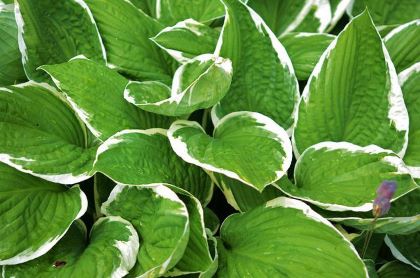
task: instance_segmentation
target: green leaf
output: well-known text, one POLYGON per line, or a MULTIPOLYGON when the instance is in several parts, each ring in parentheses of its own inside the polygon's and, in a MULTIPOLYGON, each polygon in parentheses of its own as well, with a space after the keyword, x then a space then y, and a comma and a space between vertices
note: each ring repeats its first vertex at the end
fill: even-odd
POLYGON ((227 11, 227 15, 215 54, 232 60, 234 72, 231 87, 229 91, 215 111, 213 119, 216 121, 231 112, 240 111, 249 111, 258 112, 271 118, 286 130, 290 128, 293 122, 292 114, 297 104, 299 95, 297 82, 291 62, 284 48, 270 29, 256 13, 238 0, 223 0, 227 11))
POLYGON ((323 33, 331 23, 332 16, 331 11, 329 0, 313 0, 308 14, 304 18, 294 31, 297 32, 314 32, 323 33))
POLYGON ((401 0, 395 1, 373 0, 354 0, 352 4, 351 3, 348 10, 349 16, 355 16, 364 11, 367 7, 372 17, 372 18, 376 25, 381 25, 400 24, 417 19, 419 15, 420 9, 420 2, 416 0, 401 0))
POLYGON ((130 269, 134 266, 136 259, 135 255, 139 248, 139 239, 137 234, 132 225, 127 221, 119 217, 114 216, 101 218, 94 224, 90 233, 90 238, 88 242, 86 239, 86 228, 83 222, 75 222, 67 233, 49 253, 35 260, 20 265, 12 266, 4 266, 4 278, 19 277, 25 278, 38 277, 46 278, 51 277, 122 277, 126 275, 130 269))
POLYGON ((298 155, 310 146, 323 141, 332 141, 337 142, 344 141, 363 146, 374 144, 386 149, 391 149, 400 155, 404 154, 407 143, 408 116, 396 72, 382 41, 371 20, 369 14, 366 12, 352 20, 326 50, 311 75, 302 95, 297 114, 293 137, 295 154, 298 155))
POLYGON ((187 115, 197 110, 202 109, 211 108, 225 96, 229 89, 232 78, 232 65, 230 60, 208 54, 203 54, 182 65, 176 72, 174 78, 171 89, 162 83, 153 81, 143 82, 130 82, 125 89, 124 96, 127 101, 146 111, 158 114, 170 116, 178 116, 187 115))
POLYGON ((0 248, 0 265, 18 264, 23 263, 41 256, 50 250, 63 236, 74 220, 80 218, 85 212, 87 208, 87 200, 85 195, 78 186, 68 188, 62 185, 52 183, 25 173, 21 172, 0 162, 0 222, 2 225, 0 232, 1 241, 0 248))
POLYGON ((408 139, 408 145, 407 150, 404 156, 404 161, 408 166, 412 174, 416 178, 420 178, 420 156, 419 158, 420 150, 420 122, 417 120, 420 116, 420 93, 419 89, 420 81, 420 61, 399 74, 399 81, 403 92, 405 104, 406 104, 410 120, 408 139))
POLYGON ((198 22, 192 19, 186 19, 186 20, 179 22, 173 26, 167 27, 160 31, 156 36, 150 39, 153 41, 175 59, 181 63, 187 62, 194 57, 207 53, 213 53, 215 49, 220 32, 204 24, 198 22))
POLYGON ((245 277, 251 275, 258 277, 342 277, 345 272, 345 277, 367 277, 367 270, 354 248, 329 222, 313 211, 301 201, 280 197, 250 211, 245 213, 232 215, 225 220, 222 226, 218 247, 219 251, 219 269, 216 277, 245 277))
POLYGON ((107 51, 108 66, 114 68, 128 77, 144 81, 149 80, 155 80, 167 83, 171 81, 172 70, 171 66, 168 62, 166 55, 149 39, 157 34, 164 26, 135 7, 131 2, 123 0, 85 0, 91 10, 96 21, 107 51))
POLYGON ((106 56, 105 51, 94 20, 92 15, 86 4, 82 1, 78 0, 59 1, 51 0, 42 1, 34 0, 15 0, 15 12, 18 29, 19 46, 25 71, 29 79, 39 81, 43 81, 48 80, 48 76, 44 73, 36 69, 42 65, 62 63, 77 55, 82 55, 99 62, 105 62, 106 56))
POLYGON ((164 274, 168 270, 175 266, 177 262, 181 259, 187 245, 190 233, 188 212, 185 205, 172 190, 161 184, 156 184, 148 186, 131 186, 118 184, 111 193, 110 198, 102 205, 102 212, 106 215, 115 215, 123 217, 132 223, 139 235, 141 243, 139 251, 137 255, 137 262, 128 277, 158 277, 164 274))
POLYGON ((291 33, 286 35, 279 38, 282 44, 284 45, 291 60, 298 79, 301 80, 307 80, 315 67, 315 66, 322 54, 327 48, 330 43, 334 40, 335 36, 326 34, 308 33, 291 33))
POLYGON ((117 132, 126 129, 158 127, 167 127, 171 124, 172 119, 143 111, 125 101, 123 97, 124 89, 128 82, 125 78, 107 67, 94 62, 83 57, 76 57, 66 63, 55 65, 48 65, 40 67, 50 75, 57 86, 64 94, 76 112, 93 134, 101 140, 105 140, 117 132))
POLYGON ((420 20, 416 20, 400 26, 392 30, 384 39, 385 44, 388 51, 398 73, 412 66, 417 62, 420 62, 420 20))
POLYGON ((26 80, 26 77, 23 69, 20 52, 19 53, 18 41, 17 37, 18 35, 14 12, 13 9, 13 5, 6 6, 0 6, 0 86, 5 86, 14 84, 26 80))
POLYGON ((330 24, 326 31, 328 32, 332 30, 336 25, 339 21, 341 19, 352 0, 329 0, 329 1, 331 8, 332 16, 330 24))
POLYGON ((298 160, 295 167, 295 181, 296 185, 290 184, 279 185, 284 192, 296 198, 307 201, 328 210, 337 211, 351 210, 356 211, 372 211, 372 203, 376 196, 376 190, 384 180, 394 180, 398 184, 393 200, 397 199, 418 187, 411 176, 409 171, 400 158, 392 152, 373 145, 362 147, 347 142, 322 142, 307 149, 298 160))
POLYGON ((210 209, 206 207, 204 209, 204 219, 205 227, 210 230, 212 235, 216 234, 220 226, 220 221, 217 215, 210 209))
POLYGON ((186 163, 176 155, 173 151, 166 135, 166 130, 158 129, 151 129, 147 130, 129 130, 118 133, 110 138, 102 144, 98 150, 94 166, 95 170, 103 173, 115 181, 126 184, 137 185, 141 185, 153 183, 169 183, 179 187, 191 193, 195 196, 205 205, 209 202, 213 191, 213 186, 208 175, 198 167, 186 163))
POLYGON ((420 189, 416 189, 392 202, 390 210, 387 214, 375 220, 371 212, 331 212, 323 211, 319 213, 331 221, 340 223, 347 226, 363 231, 372 230, 376 233, 385 233, 391 235, 409 234, 420 231, 420 189), (372 227, 373 221, 375 224, 373 229, 372 227))
POLYGON ((378 278, 378 276, 376 272, 375 265, 375 261, 374 261, 370 259, 363 259, 364 264, 365 264, 368 271, 369 277, 370 278, 378 278))
POLYGON ((219 121, 215 127, 213 137, 208 136, 203 129, 197 122, 185 121, 177 121, 173 123, 168 131, 168 137, 175 153, 187 162, 201 167, 206 170, 216 172, 240 181, 254 188, 259 191, 263 191, 266 186, 280 179, 290 166, 292 158, 292 149, 287 133, 271 119, 258 113, 241 111, 229 114, 219 121))
POLYGON ((27 82, 25 83, 0 89, 0 134, 0 161, 5 163, 19 170, 53 182, 68 184, 74 184, 90 177, 90 172, 93 166, 93 161, 97 146, 87 146, 86 139, 86 131, 84 126, 79 120, 66 102, 61 99, 58 92, 52 87, 44 83, 27 82))
POLYGON ((379 278, 402 278, 400 277, 409 278, 414 278, 418 277, 419 273, 420 272, 415 270, 415 269, 408 265, 397 261, 392 261, 385 264, 378 270, 378 274, 379 278))
POLYGON ((249 0, 248 4, 257 14, 261 16, 264 21, 273 32, 277 36, 283 35, 290 32, 294 31, 310 12, 312 5, 312 0, 305 1, 287 0, 249 0))
MULTIPOLYGON (((225 197, 227 202, 234 208, 239 211, 245 212, 265 203, 266 202, 282 195, 283 195, 281 191, 272 185, 269 185, 261 192, 241 182, 227 177, 222 175, 218 174, 214 176, 217 178, 219 186, 225 197)), ((286 176, 279 180, 280 184, 284 180, 288 180, 286 176)))
POLYGON ((187 0, 179 0, 175 1, 171 0, 160 0, 158 6, 159 4, 159 10, 157 13, 157 18, 165 24, 168 25, 172 25, 180 21, 191 18, 197 21, 202 22, 209 22, 213 20, 223 16, 225 11, 222 5, 219 0, 193 0, 195 1, 187 0))
POLYGON ((387 235, 385 238, 385 243, 390 249, 392 253, 395 258, 402 262, 410 265, 416 269, 420 271, 420 250, 418 244, 420 241, 420 232, 416 232, 408 235, 387 235))
POLYGON ((153 17, 156 17, 157 4, 157 0, 131 0, 130 2, 134 4, 135 6, 139 8, 145 13, 153 17))

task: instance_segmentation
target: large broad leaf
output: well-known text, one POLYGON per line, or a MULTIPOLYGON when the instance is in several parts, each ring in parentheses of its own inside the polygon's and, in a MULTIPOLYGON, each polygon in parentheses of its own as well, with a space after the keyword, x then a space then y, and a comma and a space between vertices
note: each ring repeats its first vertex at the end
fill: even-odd
POLYGON ((420 270, 420 250, 419 246, 420 238, 420 232, 416 232, 408 235, 387 235, 385 238, 385 242, 390 249, 395 258, 401 261, 414 267, 415 269, 420 270))
POLYGON ((366 268, 351 243, 344 238, 329 222, 313 211, 303 202, 283 197, 280 197, 269 202, 246 213, 233 215, 226 219, 221 228, 220 239, 218 246, 219 250, 219 269, 216 277, 245 277, 251 274, 255 277, 342 277, 345 272, 345 277, 367 277, 366 268))
POLYGON ((412 267, 406 264, 398 262, 399 261, 392 261, 383 265, 378 271, 378 277, 381 278, 402 278, 400 277, 409 278, 417 278, 420 272, 416 270, 412 267))
POLYGON ((291 33, 286 35, 279 38, 282 44, 284 45, 291 60, 298 79, 301 80, 307 80, 314 68, 322 54, 327 48, 330 43, 334 40, 335 36, 326 34, 308 33, 291 33))
POLYGON ((128 1, 122 0, 85 0, 92 12, 97 23, 107 51, 108 66, 116 69, 120 72, 130 77, 141 80, 158 80, 169 84, 172 74, 172 69, 163 52, 149 39, 158 33, 163 27, 161 24, 138 9, 128 1))
POLYGON ((353 19, 327 49, 316 66, 304 90, 297 113, 293 139, 295 146, 294 150, 297 155, 312 145, 325 141, 346 141, 362 146, 374 144, 387 149, 391 149, 401 155, 405 152, 407 142, 408 116, 401 90, 398 83, 398 78, 387 51, 367 12, 353 19))
POLYGON ((399 74, 399 81, 402 89, 410 120, 408 146, 404 158, 404 160, 415 178, 420 178, 420 121, 419 123, 420 112, 420 61, 399 74))
POLYGON ((12 85, 26 79, 22 64, 21 57, 19 50, 17 37, 18 35, 14 12, 13 9, 13 5, 1 6, 0 2, 0 86, 12 85))
POLYGON ((19 264, 36 258, 48 252, 60 239, 65 233, 73 221, 83 215, 87 208, 87 200, 85 195, 77 185, 69 189, 62 185, 52 183, 33 176, 18 171, 0 162, 0 221, 1 225, 0 234, 1 239, 0 250, 0 265, 19 264))
POLYGON ((77 55, 84 55, 93 60, 104 62, 106 56, 104 48, 95 23, 91 13, 87 6, 83 1, 79 0, 57 1, 53 0, 15 0, 15 7, 16 21, 18 26, 19 40, 19 46, 26 75, 32 80, 43 81, 48 79, 47 75, 41 71, 36 70, 41 65, 62 63, 77 55))
POLYGON ((386 47, 388 51, 398 73, 410 67, 416 63, 416 62, 420 62, 420 20, 416 20, 400 26, 392 30, 384 39, 386 47))
POLYGON ((68 184, 74 184, 90 177, 89 173, 92 168, 96 147, 87 146, 85 128, 68 105, 59 97, 59 93, 52 87, 43 83, 39 84, 32 82, 0 89, 0 161, 20 170, 53 182, 68 184))
POLYGON ((271 118, 285 129, 289 129, 293 122, 292 114, 295 109, 299 94, 297 82, 291 62, 284 48, 270 29, 256 13, 238 0, 223 0, 227 10, 227 14, 221 35, 218 42, 216 54, 232 60, 234 71, 231 87, 228 93, 217 107, 214 119, 216 120, 231 112, 240 111, 249 111, 258 112, 271 118))
POLYGON ((154 37, 151 40, 164 50, 179 62, 183 63, 188 61, 194 57, 207 53, 213 53, 215 49, 219 35, 218 31, 204 24, 198 22, 192 19, 187 19, 169 27, 165 28, 154 37))
POLYGON ((355 211, 367 211, 372 210, 372 203, 376 196, 376 190, 384 180, 394 180, 398 184, 393 200, 395 200, 418 187, 411 176, 408 169, 396 154, 373 145, 366 147, 362 147, 344 142, 337 143, 333 142, 323 142, 310 147, 302 155, 297 162, 295 168, 295 185, 289 184, 280 185, 284 192, 297 198, 310 202, 327 210, 338 211, 350 210, 355 211))
POLYGON ((172 190, 161 184, 156 184, 148 186, 130 186, 118 184, 111 193, 110 198, 102 205, 102 212, 106 215, 118 215, 131 222, 137 231, 141 242, 136 264, 130 273, 128 277, 159 277, 175 266, 177 262, 181 259, 187 245, 190 233, 188 212, 185 205, 172 190))
POLYGON ((230 60, 208 54, 203 54, 182 65, 176 72, 173 81, 171 89, 163 83, 153 81, 145 82, 130 82, 125 89, 124 96, 126 100, 144 110, 158 114, 170 116, 178 116, 187 115, 199 109, 211 108, 225 96, 229 89, 232 78, 232 64, 230 60))
POLYGON ((95 136, 102 140, 106 139, 117 132, 125 129, 136 128, 167 127, 172 120, 169 118, 149 113, 137 108, 125 101, 123 96, 125 87, 128 82, 125 78, 112 70, 104 66, 82 57, 77 57, 64 64, 41 66, 52 78, 55 83, 63 92, 75 111, 95 136))
POLYGON ((292 157, 291 144, 286 132, 271 119, 258 113, 250 112, 233 112, 219 121, 215 128, 213 137, 208 136, 203 129, 197 122, 185 121, 177 121, 173 123, 168 131, 168 136, 173 150, 185 161, 201 167, 207 170, 219 173, 240 181, 260 191, 270 184, 284 176, 291 163, 292 157))
POLYGON ((158 5, 157 14, 157 18, 165 24, 168 25, 172 25, 180 21, 191 18, 197 21, 202 22, 209 22, 215 19, 223 16, 225 11, 222 5, 219 0, 175 0, 177 1, 169 0, 160 0, 157 5, 158 5))
POLYGON ((372 18, 376 25, 385 25, 400 24, 408 22, 418 18, 420 10, 420 2, 416 0, 401 0, 395 1, 373 0, 354 0, 349 6, 347 11, 350 16, 355 16, 357 15, 367 8, 371 14, 372 18))
POLYGON ((137 185, 156 183, 169 183, 179 187, 191 193, 199 199, 204 205, 210 201, 213 190, 213 186, 209 176, 198 167, 186 163, 175 154, 172 149, 166 134, 166 130, 158 129, 150 129, 148 130, 129 130, 118 133, 110 138, 102 144, 98 150, 95 165, 95 170, 103 173, 115 181, 126 184, 137 185))
POLYGON ((19 277, 25 278, 40 277, 44 278, 55 277, 124 277, 134 265, 139 247, 139 238, 133 226, 127 221, 119 217, 112 216, 101 218, 94 224, 91 231, 89 240, 86 239, 87 235, 86 228, 83 222, 75 222, 66 234, 52 250, 45 255, 35 260, 20 265, 12 266, 5 266, 3 271, 5 278, 19 277))
POLYGON ((332 18, 331 9, 330 5, 329 0, 312 0, 310 10, 303 20, 294 31, 297 32, 316 32, 321 33, 325 31, 330 24, 332 18))
POLYGON ((313 0, 295 1, 297 0, 249 0, 248 5, 261 16, 270 29, 278 36, 294 31, 310 12, 312 6, 313 0))
POLYGON ((321 211, 320 213, 331 221, 335 222, 364 231, 372 230, 376 233, 384 233, 393 235, 408 234, 415 232, 420 231, 420 189, 416 189, 394 201, 391 205, 390 211, 385 215, 375 219, 371 212, 333 212, 321 211), (375 223, 374 228, 372 225, 374 221, 375 223))

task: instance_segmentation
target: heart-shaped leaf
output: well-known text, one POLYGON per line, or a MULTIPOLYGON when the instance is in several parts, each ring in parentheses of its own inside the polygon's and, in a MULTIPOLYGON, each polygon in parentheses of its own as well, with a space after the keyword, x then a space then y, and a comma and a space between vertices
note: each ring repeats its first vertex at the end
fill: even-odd
POLYGON ((112 70, 104 66, 82 57, 77 57, 66 63, 55 65, 48 65, 40 67, 51 76, 57 86, 61 89, 73 108, 94 135, 100 139, 105 140, 117 132, 125 129, 136 128, 165 127, 170 125, 172 119, 143 111, 125 101, 123 97, 125 87, 129 81, 112 70), (99 98, 104 101, 98 101, 99 98))
POLYGON ((61 99, 58 92, 52 87, 44 83, 29 82, 5 88, 0 88, 0 144, 0 161, 5 163, 21 171, 29 173, 53 182, 68 184, 74 184, 90 177, 90 172, 93 166, 93 161, 97 146, 89 146, 86 139, 87 135, 85 127, 76 116, 67 103, 61 99))
POLYGON ((15 2, 15 11, 19 37, 19 46, 22 57, 23 64, 26 74, 31 80, 42 81, 48 80, 48 76, 43 71, 37 71, 38 67, 44 65, 62 63, 67 61, 73 57, 78 55, 82 55, 99 62, 105 62, 106 57, 105 50, 96 25, 92 15, 88 7, 83 1, 77 0, 60 1, 50 0, 39 1, 35 0, 19 0, 15 2))
POLYGON ((420 44, 420 19, 418 19, 402 25, 392 30, 384 39, 385 44, 388 51, 398 73, 412 66, 417 62, 420 62, 420 47, 418 47, 420 44))
POLYGON ((66 234, 50 252, 35 260, 22 264, 14 266, 4 266, 3 273, 5 278, 18 277, 26 278, 37 277, 124 277, 134 265, 139 247, 139 239, 137 234, 132 225, 127 221, 119 217, 112 216, 101 218, 94 224, 90 233, 90 238, 87 242, 86 228, 83 222, 75 222, 66 234))
POLYGON ((351 243, 344 238, 328 221, 313 211, 303 202, 283 197, 280 197, 245 213, 232 215, 226 219, 222 225, 218 247, 219 251, 219 269, 216 277, 245 277, 251 273, 256 277, 343 277, 368 277, 366 268, 351 243))
POLYGON ((141 245, 137 257, 137 263, 131 271, 129 277, 158 277, 164 274, 168 270, 175 266, 177 262, 181 259, 187 245, 190 233, 188 212, 185 205, 172 190, 161 184, 156 184, 148 186, 130 186, 118 184, 111 193, 109 199, 102 205, 102 212, 106 215, 116 215, 128 220, 135 228, 141 240, 141 245))
POLYGON ((166 83, 170 83, 172 72, 172 66, 164 52, 162 51, 149 39, 158 33, 164 26, 135 7, 130 1, 120 0, 85 0, 91 10, 96 21, 107 52, 108 66, 114 68, 120 72, 130 77, 141 80, 157 80, 166 83))
POLYGON ((346 141, 362 146, 374 144, 386 149, 390 149, 401 155, 405 152, 407 142, 408 116, 396 73, 387 51, 369 16, 368 11, 353 19, 327 49, 316 66, 303 92, 297 113, 293 137, 295 154, 299 155, 307 148, 317 143, 325 141, 346 141))
POLYGON ((420 79, 420 61, 398 75, 401 88, 403 92, 405 104, 406 104, 410 120, 407 151, 404 156, 404 161, 408 166, 412 174, 416 178, 420 178, 420 156, 419 158, 420 150, 420 122, 417 120, 420 116, 420 93, 419 89, 420 79))
POLYGON ((17 35, 18 35, 17 26, 13 9, 13 5, 2 6, 0 5, 0 86, 12 85, 20 82, 26 80, 26 77, 23 69, 20 52, 19 51, 17 35))
POLYGON ((418 248, 418 244, 420 241, 420 231, 418 232, 407 235, 387 235, 385 238, 385 243, 390 249, 395 258, 400 261, 410 265, 416 269, 420 271, 420 249, 418 248))
POLYGON ((74 220, 79 218, 84 214, 87 208, 87 198, 77 185, 69 189, 62 185, 52 183, 33 176, 18 171, 0 162, 0 223, 2 223, 0 231, 1 242, 0 247, 0 265, 19 264, 32 260, 48 252, 63 236, 74 220))
POLYGON ((234 72, 231 86, 229 92, 222 100, 215 111, 213 120, 217 120, 232 112, 239 111, 249 111, 258 112, 269 117, 287 130, 291 127, 293 120, 293 115, 299 97, 298 86, 291 62, 284 48, 274 34, 259 16, 245 4, 238 0, 223 0, 227 13, 221 35, 219 39, 216 51, 216 55, 232 60, 234 72))
POLYGON ((204 24, 198 22, 192 19, 187 19, 176 24, 176 25, 165 28, 154 37, 150 39, 180 63, 184 63, 197 56, 207 53, 213 53, 215 49, 219 35, 218 31, 204 24))
POLYGON ((118 133, 110 138, 102 144, 98 150, 94 168, 98 171, 103 173, 112 179, 120 183, 135 185, 141 185, 155 183, 169 183, 177 186, 191 193, 199 199, 204 205, 208 203, 211 197, 213 190, 213 185, 208 175, 198 167, 186 163, 175 154, 172 149, 166 134, 166 130, 158 129, 150 129, 148 130, 129 130, 118 133))
POLYGON ((281 178, 290 166, 292 158, 291 144, 286 132, 271 119, 261 114, 253 112, 233 112, 219 121, 215 128, 213 137, 208 136, 203 129, 197 122, 185 121, 177 121, 173 123, 168 131, 168 136, 173 150, 185 161, 201 167, 207 170, 219 173, 240 181, 260 191, 270 184, 281 178))
POLYGON ((168 25, 172 25, 180 21, 191 18, 197 21, 202 22, 209 22, 224 15, 224 10, 222 5, 219 0, 179 0, 175 1, 171 0, 160 0, 158 4, 159 9, 157 13, 157 18, 164 23, 168 25))
POLYGON ((281 42, 285 47, 290 58, 292 62, 296 75, 299 80, 307 80, 309 77, 315 66, 322 54, 327 48, 330 43, 334 40, 335 36, 326 34, 308 33, 291 33, 286 35, 279 38, 281 42))
POLYGON ((374 145, 362 147, 349 143, 322 142, 307 149, 298 160, 295 167, 295 181, 296 185, 288 184, 279 185, 285 193, 297 198, 307 201, 328 210, 341 211, 349 210, 356 211, 368 211, 372 209, 372 203, 376 196, 376 190, 384 180, 393 180, 397 182, 397 188, 393 200, 397 199, 418 187, 411 176, 409 170, 398 156, 390 151, 382 149, 374 145))
POLYGON ((232 65, 230 60, 208 54, 204 54, 199 56, 184 64, 176 71, 171 89, 162 83, 153 81, 145 82, 130 82, 125 89, 124 96, 126 100, 144 110, 158 114, 170 116, 178 116, 187 115, 199 109, 204 109, 212 107, 224 97, 228 91, 232 78, 232 65))

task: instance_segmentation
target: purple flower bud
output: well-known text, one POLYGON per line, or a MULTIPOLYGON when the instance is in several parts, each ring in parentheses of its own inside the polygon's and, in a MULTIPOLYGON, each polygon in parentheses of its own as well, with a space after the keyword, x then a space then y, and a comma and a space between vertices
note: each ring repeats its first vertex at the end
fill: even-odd
POLYGON ((389 210, 391 205, 390 203, 393 196, 396 190, 397 185, 395 181, 384 181, 379 187, 377 190, 377 196, 373 203, 373 213, 374 217, 380 217, 386 214, 389 210))

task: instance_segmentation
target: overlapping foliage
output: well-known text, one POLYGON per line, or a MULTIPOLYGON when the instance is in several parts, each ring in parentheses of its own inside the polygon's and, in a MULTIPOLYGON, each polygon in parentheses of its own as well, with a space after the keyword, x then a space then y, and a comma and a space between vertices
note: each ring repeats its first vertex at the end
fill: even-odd
POLYGON ((0 0, 0 263, 2 277, 242 277, 409 277, 418 277, 420 268, 420 52, 420 2, 416 0, 377 1, 372 0, 130 0, 0 0), (385 180, 398 183, 387 215, 371 215, 377 187, 385 180), (361 251, 369 230, 374 233, 366 254, 361 251))

